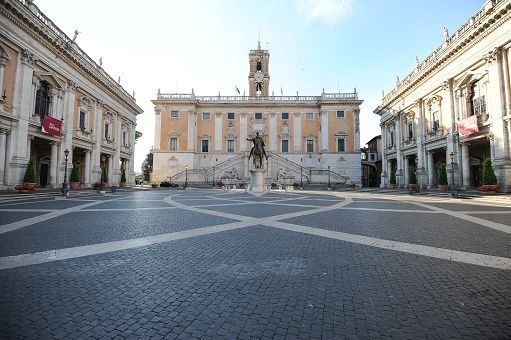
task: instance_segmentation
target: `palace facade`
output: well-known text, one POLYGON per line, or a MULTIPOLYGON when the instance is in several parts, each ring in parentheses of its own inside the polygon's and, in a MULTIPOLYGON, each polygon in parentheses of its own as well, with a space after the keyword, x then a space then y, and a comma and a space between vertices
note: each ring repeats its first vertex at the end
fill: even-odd
POLYGON ((155 106, 155 138, 153 152, 153 163, 152 182, 158 182, 169 178, 177 182, 185 182, 185 174, 190 182, 213 182, 228 177, 243 180, 250 178, 249 171, 252 167, 248 157, 252 144, 247 138, 253 138, 257 132, 264 138, 268 161, 264 167, 267 171, 267 181, 292 180, 296 182, 326 182, 328 178, 333 182, 361 184, 359 107, 362 102, 356 93, 323 93, 318 96, 270 96, 269 51, 258 48, 249 52, 249 95, 227 96, 198 96, 193 92, 186 94, 168 94, 157 92, 157 99, 152 101, 155 106))
POLYGON ((482 169, 485 158, 491 158, 501 191, 511 192, 511 93, 510 88, 511 0, 487 0, 483 7, 452 35, 444 27, 444 42, 423 61, 416 60, 416 67, 402 80, 397 79, 395 88, 383 96, 381 104, 374 111, 381 119, 381 133, 384 149, 382 162, 381 187, 387 187, 392 173, 396 175, 398 186, 409 185, 409 170, 411 166, 416 168, 418 184, 423 187, 433 187, 437 186, 440 167, 445 166, 448 173, 448 182, 453 187, 462 188, 479 187, 482 183, 482 169))
POLYGON ((101 168, 106 167, 110 185, 119 185, 121 167, 125 169, 128 182, 134 185, 134 147, 136 118, 142 111, 132 96, 104 71, 101 64, 92 60, 75 42, 78 31, 72 40, 48 18, 30 0, 2 0, 0 6, 0 189, 12 188, 22 181, 29 158, 34 159, 37 182, 42 187, 59 187, 64 180, 65 150, 69 151, 67 174, 74 165, 78 167, 82 186, 88 186, 100 180, 101 168))

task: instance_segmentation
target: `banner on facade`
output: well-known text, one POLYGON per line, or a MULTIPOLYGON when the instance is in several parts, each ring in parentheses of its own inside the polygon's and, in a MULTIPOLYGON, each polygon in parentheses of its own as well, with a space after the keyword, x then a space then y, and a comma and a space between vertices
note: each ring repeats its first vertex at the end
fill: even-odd
POLYGON ((477 116, 475 115, 474 115, 469 116, 469 117, 458 122, 458 130, 461 136, 466 136, 470 135, 479 131, 478 128, 477 116))
POLYGON ((52 117, 48 116, 44 116, 42 127, 42 131, 57 137, 60 137, 61 135, 62 121, 52 117))

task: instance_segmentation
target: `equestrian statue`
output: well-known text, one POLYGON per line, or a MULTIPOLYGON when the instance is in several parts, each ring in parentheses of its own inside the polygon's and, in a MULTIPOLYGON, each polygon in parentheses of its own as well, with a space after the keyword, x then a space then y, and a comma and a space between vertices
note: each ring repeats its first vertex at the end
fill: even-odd
POLYGON ((267 160, 268 158, 267 154, 266 156, 265 147, 264 149, 265 144, 263 138, 259 136, 259 132, 256 132, 256 136, 255 137, 250 139, 249 138, 245 139, 248 141, 252 141, 253 142, 253 146, 250 152, 249 157, 249 161, 252 156, 253 156, 253 161, 254 167, 258 169, 262 169, 263 155, 267 160))

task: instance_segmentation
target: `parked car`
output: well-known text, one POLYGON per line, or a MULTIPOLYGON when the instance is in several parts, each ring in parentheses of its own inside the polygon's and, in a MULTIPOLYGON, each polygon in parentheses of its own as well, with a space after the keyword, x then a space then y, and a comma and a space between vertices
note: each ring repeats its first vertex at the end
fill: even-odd
POLYGON ((160 187, 178 187, 178 184, 172 182, 167 180, 160 182, 160 187))

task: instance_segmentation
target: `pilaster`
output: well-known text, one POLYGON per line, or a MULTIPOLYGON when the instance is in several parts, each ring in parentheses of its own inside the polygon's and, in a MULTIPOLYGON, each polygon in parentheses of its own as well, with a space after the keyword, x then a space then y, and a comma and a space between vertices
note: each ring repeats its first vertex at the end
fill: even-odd
POLYGON ((293 140, 294 138, 294 150, 292 150, 296 153, 298 152, 302 152, 302 135, 301 112, 294 112, 293 116, 294 122, 294 132, 293 130, 294 135, 293 140))

